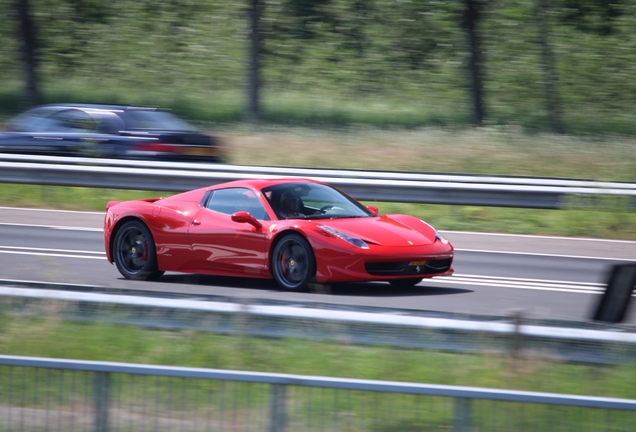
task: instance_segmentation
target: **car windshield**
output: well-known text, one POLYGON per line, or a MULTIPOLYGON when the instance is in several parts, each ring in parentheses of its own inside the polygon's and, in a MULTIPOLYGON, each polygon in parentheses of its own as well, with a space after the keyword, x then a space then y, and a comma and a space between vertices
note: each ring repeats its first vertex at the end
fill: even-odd
POLYGON ((139 109, 130 109, 117 113, 126 124, 127 129, 132 130, 149 130, 178 131, 197 132, 196 128, 171 113, 163 111, 139 109))
POLYGON ((267 200, 279 219, 321 219, 367 217, 374 216, 371 212, 361 204, 329 186, 310 182, 297 182, 277 185, 265 188, 262 191, 267 200))

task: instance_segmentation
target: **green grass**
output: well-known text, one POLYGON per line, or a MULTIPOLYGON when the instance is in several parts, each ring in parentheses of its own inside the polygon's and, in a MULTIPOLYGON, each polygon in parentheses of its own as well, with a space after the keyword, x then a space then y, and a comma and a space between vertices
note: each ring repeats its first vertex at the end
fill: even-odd
POLYGON ((2 354, 136 363, 313 375, 325 376, 471 386, 631 398, 636 398, 636 365, 602 366, 585 365, 537 359, 517 359, 491 354, 476 355, 443 353, 419 349, 400 349, 378 346, 358 346, 353 344, 309 341, 293 339, 270 339, 251 337, 225 336, 193 330, 159 330, 104 323, 81 323, 58 320, 50 312, 56 305, 49 305, 48 313, 42 318, 23 318, 6 314, 0 318, 0 350, 2 354))

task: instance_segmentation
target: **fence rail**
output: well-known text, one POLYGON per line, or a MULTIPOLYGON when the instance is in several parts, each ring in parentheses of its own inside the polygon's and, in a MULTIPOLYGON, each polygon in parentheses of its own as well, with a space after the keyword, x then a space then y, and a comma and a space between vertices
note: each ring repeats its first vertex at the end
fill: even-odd
POLYGON ((304 177, 325 181, 338 187, 360 200, 394 202, 557 209, 572 206, 598 206, 596 198, 606 196, 627 198, 630 206, 636 206, 636 183, 600 182, 584 180, 486 176, 454 174, 438 174, 298 168, 258 167, 217 164, 176 163, 61 157, 49 157, 0 154, 0 182, 9 183, 73 186, 179 192, 238 179, 250 178, 304 177))
POLYGON ((488 352, 509 355, 597 364, 633 364, 636 360, 636 333, 633 327, 601 323, 575 323, 566 321, 530 319, 521 315, 501 316, 465 316, 432 312, 382 308, 350 308, 295 300, 289 302, 279 301, 271 302, 254 300, 238 302, 229 298, 199 295, 195 298, 162 293, 144 292, 143 297, 137 292, 102 290, 98 287, 60 285, 54 288, 35 283, 0 281, 0 313, 8 312, 31 316, 48 316, 52 302, 56 302, 53 315, 68 320, 106 322, 164 328, 185 328, 230 335, 245 335, 276 338, 296 338, 331 341, 346 340, 352 343, 428 349, 452 352, 488 352))
POLYGON ((378 431, 401 430, 507 431, 600 430, 630 430, 636 422, 636 400, 403 382, 337 378, 254 372, 11 356, 0 355, 0 430, 93 430, 97 432, 161 430, 243 430, 276 432, 314 430, 363 430, 378 431))

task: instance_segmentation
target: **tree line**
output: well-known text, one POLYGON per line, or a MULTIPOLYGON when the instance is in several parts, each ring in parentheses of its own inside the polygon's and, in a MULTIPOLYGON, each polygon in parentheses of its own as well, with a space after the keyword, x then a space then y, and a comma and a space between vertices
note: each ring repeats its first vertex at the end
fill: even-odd
MULTIPOLYGON (((542 93, 541 109, 552 132, 563 132, 564 103, 560 93, 567 85, 560 82, 577 68, 576 52, 586 50, 587 60, 579 70, 590 68, 602 72, 603 68, 588 64, 601 48, 591 52, 589 46, 602 47, 605 41, 626 37, 626 30, 634 18, 634 8, 620 0, 532 0, 528 2, 497 0, 245 0, 230 6, 218 1, 192 0, 111 0, 4 0, 10 3, 6 30, 0 38, 13 41, 14 52, 3 51, 3 56, 15 54, 23 84, 25 105, 31 106, 42 102, 42 84, 58 75, 73 76, 99 64, 99 75, 114 75, 125 67, 115 61, 99 57, 99 50, 105 48, 118 32, 131 38, 128 44, 143 48, 145 33, 161 44, 162 58, 145 58, 164 74, 188 74, 196 63, 205 64, 198 76, 216 67, 213 59, 219 51, 208 51, 208 57, 187 56, 189 51, 204 50, 209 40, 229 51, 217 58, 229 65, 229 56, 242 65, 241 77, 231 84, 245 88, 244 120, 257 123, 263 118, 262 95, 269 87, 301 86, 306 75, 305 85, 312 86, 329 81, 334 89, 343 81, 354 92, 382 92, 399 85, 398 80, 417 87, 418 80, 428 87, 453 87, 464 92, 472 124, 482 126, 489 116, 489 84, 498 84, 494 76, 514 62, 525 62, 519 73, 522 78, 509 73, 505 79, 518 88, 530 87, 542 93), (347 72, 355 69, 357 84, 347 79, 347 72), (568 53, 559 53, 559 45, 568 40, 568 53), (205 17, 215 17, 214 25, 202 24, 205 17), (533 60, 522 60, 531 51, 533 60)), ((607 74, 613 74, 612 63, 623 70, 632 53, 623 59, 619 51, 600 61, 607 62, 607 74)), ((610 99, 616 90, 610 87, 602 103, 612 105, 610 99)), ((122 47, 126 47, 126 41, 118 40, 122 47)), ((501 92, 501 100, 510 96, 501 92)))

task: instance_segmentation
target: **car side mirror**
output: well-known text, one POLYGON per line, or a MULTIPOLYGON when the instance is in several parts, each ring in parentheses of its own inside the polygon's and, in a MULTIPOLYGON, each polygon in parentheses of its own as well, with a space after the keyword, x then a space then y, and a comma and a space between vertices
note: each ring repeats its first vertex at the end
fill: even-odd
POLYGON ((367 208, 374 216, 378 216, 379 212, 379 209, 377 207, 369 205, 367 208))
POLYGON ((262 227, 262 224, 257 220, 249 213, 244 211, 240 211, 233 214, 231 216, 232 221, 240 223, 247 223, 252 225, 258 229, 262 227))

